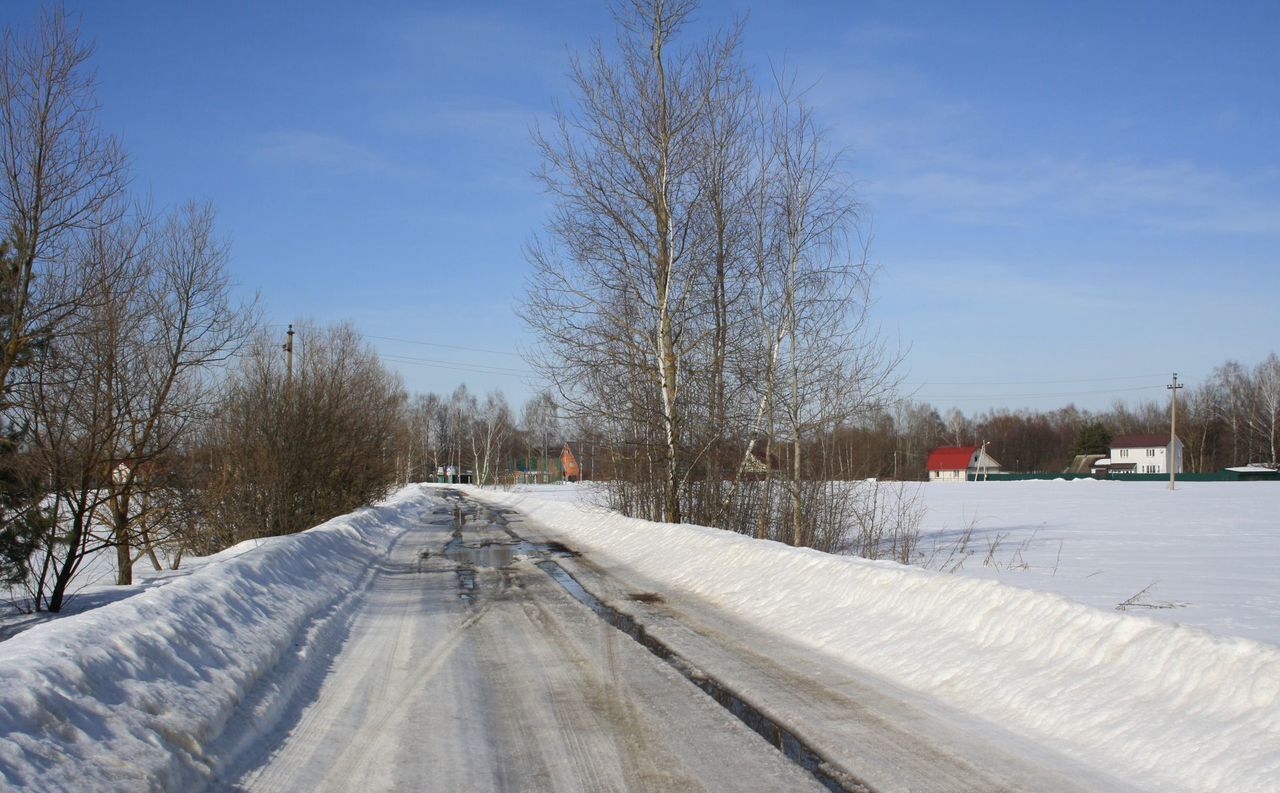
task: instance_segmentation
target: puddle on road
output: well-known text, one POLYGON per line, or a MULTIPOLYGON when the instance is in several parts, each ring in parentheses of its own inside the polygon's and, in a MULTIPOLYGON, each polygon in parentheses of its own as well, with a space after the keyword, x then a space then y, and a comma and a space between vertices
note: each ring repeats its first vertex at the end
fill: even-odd
POLYGON ((445 545, 442 554, 445 558, 463 565, 499 569, 509 566, 520 558, 544 558, 577 556, 574 552, 557 542, 538 543, 530 542, 512 535, 505 539, 489 539, 466 541, 460 529, 455 528, 451 540, 445 545))
POLYGON ((547 557, 555 555, 568 555, 572 552, 557 549, 553 543, 541 544, 524 541, 500 540, 487 540, 476 542, 465 542, 456 531, 454 538, 445 546, 442 556, 463 565, 498 569, 509 566, 519 558, 534 557, 547 557))
POLYGON ((469 603, 474 601, 476 586, 475 570, 466 568, 458 568, 457 573, 460 591, 458 596, 463 600, 469 603))
POLYGON ((428 549, 420 552, 420 562, 437 555, 455 563, 459 584, 459 598, 473 604, 477 594, 477 569, 503 570, 519 560, 529 558, 545 560, 556 557, 576 556, 577 554, 558 542, 533 543, 522 538, 508 528, 506 516, 513 511, 488 506, 464 499, 460 494, 451 491, 447 495, 453 503, 451 508, 436 510, 450 516, 453 527, 451 539, 438 554, 428 549), (469 526, 501 529, 503 536, 467 539, 463 531, 469 526))

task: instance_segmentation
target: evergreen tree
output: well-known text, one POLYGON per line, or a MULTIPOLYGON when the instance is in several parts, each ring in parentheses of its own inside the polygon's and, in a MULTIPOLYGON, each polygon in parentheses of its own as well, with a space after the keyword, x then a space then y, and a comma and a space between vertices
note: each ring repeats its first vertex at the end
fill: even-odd
POLYGON ((31 474, 23 469, 20 444, 23 433, 20 428, 6 428, 0 440, 0 584, 11 586, 22 583, 27 578, 27 562, 33 552, 37 549, 51 527, 52 519, 40 506, 40 494, 31 474))
POLYGON ((1112 437, 1110 430, 1102 422, 1094 421, 1083 424, 1078 431, 1073 453, 1077 455, 1108 454, 1112 437))
MULTIPOLYGON (((26 578, 28 559, 46 535, 52 519, 40 508, 41 496, 38 486, 38 476, 26 463, 22 447, 26 428, 15 420, 9 382, 0 383, 0 583, 7 586, 19 584, 26 578)), ((0 240, 0 318, 13 317, 19 257, 17 247, 4 240, 0 240)), ((3 322, 0 326, 0 345, 11 351, 15 363, 10 373, 20 369, 30 362, 30 347, 15 339, 11 322, 3 322)))

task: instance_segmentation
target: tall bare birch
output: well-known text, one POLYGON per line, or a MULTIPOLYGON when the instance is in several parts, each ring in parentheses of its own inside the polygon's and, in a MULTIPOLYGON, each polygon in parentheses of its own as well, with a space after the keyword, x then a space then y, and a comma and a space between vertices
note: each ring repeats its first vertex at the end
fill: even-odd
POLYGON ((631 388, 651 390, 658 409, 654 419, 662 471, 661 518, 681 521, 680 487, 687 474, 683 453, 686 408, 683 370, 688 312, 699 273, 692 259, 700 237, 699 140, 711 92, 707 82, 728 72, 737 45, 712 41, 699 50, 706 58, 692 57, 673 45, 696 5, 689 0, 633 0, 618 8, 617 59, 611 59, 600 42, 571 64, 577 111, 559 113, 553 130, 537 135, 545 166, 538 176, 558 203, 548 231, 554 245, 531 245, 530 258, 535 268, 529 316, 544 343, 543 368, 571 404, 591 402, 591 372, 606 368, 631 379, 631 388))
POLYGON ((538 175, 555 203, 545 234, 528 246, 533 273, 524 312, 538 339, 533 362, 556 388, 570 418, 607 435, 613 480, 610 504, 629 513, 669 521, 688 519, 805 543, 814 541, 804 482, 829 473, 807 463, 808 448, 849 418, 874 390, 878 348, 866 325, 868 268, 859 245, 847 245, 856 216, 840 158, 829 151, 809 111, 788 88, 766 102, 740 62, 741 23, 693 44, 680 43, 695 4, 660 0, 633 0, 617 10, 618 39, 611 56, 600 43, 572 63, 574 102, 538 140, 544 164, 538 175), (770 490, 786 482, 789 507, 776 509, 770 490), (775 453, 786 456, 786 476, 775 470, 775 453))

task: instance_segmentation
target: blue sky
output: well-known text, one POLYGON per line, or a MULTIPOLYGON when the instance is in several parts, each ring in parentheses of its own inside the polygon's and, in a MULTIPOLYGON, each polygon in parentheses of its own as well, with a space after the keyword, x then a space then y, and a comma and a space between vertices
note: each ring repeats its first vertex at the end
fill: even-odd
MULTIPOLYGON (((907 351, 902 375, 916 393, 943 408, 1106 406, 1118 398, 1166 397, 1162 384, 1173 369, 1194 383, 1228 357, 1252 363, 1279 347, 1280 239, 1280 53, 1280 3, 1065 3, 739 2, 705 2, 697 25, 709 30, 749 11, 745 57, 764 74, 772 61, 793 66, 836 144, 847 150, 878 270, 875 313, 888 340, 907 351)), ((604 2, 421 3, 80 1, 67 3, 95 43, 103 125, 121 135, 133 160, 135 188, 162 208, 191 198, 215 203, 241 290, 260 293, 270 322, 352 320, 402 373, 410 390, 447 392, 463 380, 479 391, 500 386, 516 404, 532 392, 515 347, 526 332, 516 313, 526 270, 521 248, 545 217, 548 205, 528 173, 537 165, 528 129, 567 96, 567 54, 613 32, 604 2)), ((0 20, 26 29, 38 11, 35 3, 7 2, 0 20)))

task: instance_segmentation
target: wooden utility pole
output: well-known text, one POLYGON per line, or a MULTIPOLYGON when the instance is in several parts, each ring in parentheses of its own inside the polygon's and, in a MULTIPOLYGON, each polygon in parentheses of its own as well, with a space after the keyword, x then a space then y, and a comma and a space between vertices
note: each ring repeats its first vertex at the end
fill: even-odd
POLYGON ((292 324, 289 324, 287 332, 287 340, 283 347, 287 354, 286 400, 291 398, 293 378, 293 359, 294 347, 293 338, 295 334, 292 324))
POLYGON ((1169 467, 1169 489, 1172 491, 1176 489, 1176 473, 1177 463, 1176 454, 1177 450, 1176 421, 1177 412, 1176 407, 1176 392, 1184 386, 1178 383, 1176 371, 1172 376, 1172 383, 1165 387, 1171 391, 1171 433, 1169 447, 1167 455, 1167 463, 1169 467))

